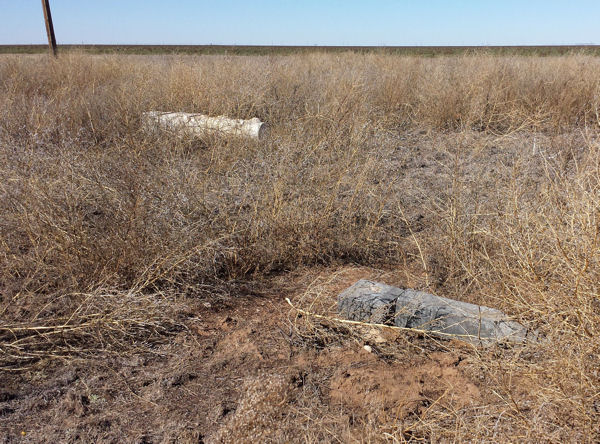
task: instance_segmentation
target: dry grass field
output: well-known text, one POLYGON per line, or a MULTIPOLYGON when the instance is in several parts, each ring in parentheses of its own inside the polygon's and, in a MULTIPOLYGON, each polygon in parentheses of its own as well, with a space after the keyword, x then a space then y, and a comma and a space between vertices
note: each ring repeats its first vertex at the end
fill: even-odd
POLYGON ((42 55, 0 55, 0 443, 37 442, 225 443, 242 442, 600 442, 600 58, 583 54, 543 57, 470 54, 433 57, 317 52, 290 56, 201 56, 65 54, 54 61, 42 55), (538 344, 474 348, 458 341, 342 323, 335 319, 336 294, 362 277, 429 291, 438 295, 496 307, 543 333, 538 344), (142 130, 140 113, 154 109, 262 119, 271 125, 271 136, 264 143, 216 136, 195 140, 142 130))

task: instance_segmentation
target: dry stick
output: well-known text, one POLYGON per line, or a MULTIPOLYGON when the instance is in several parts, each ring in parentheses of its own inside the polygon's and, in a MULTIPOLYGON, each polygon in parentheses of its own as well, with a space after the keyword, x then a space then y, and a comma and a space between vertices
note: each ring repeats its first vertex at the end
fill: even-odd
POLYGON ((56 57, 57 55, 57 48, 52 19, 50 7, 49 0, 42 0, 42 5, 43 9, 46 28, 48 38, 49 48, 50 54, 56 57))
MULTIPOLYGON (((347 320, 312 313, 294 306, 289 298, 285 298, 286 302, 296 311, 304 315, 326 320, 345 324, 356 325, 367 327, 377 327, 400 331, 408 331, 428 335, 438 335, 457 338, 477 338, 473 335, 463 334, 454 334, 443 332, 434 332, 426 330, 404 327, 393 326, 376 323, 368 323, 359 321, 347 320)), ((482 339, 494 339, 492 338, 479 338, 482 339)))

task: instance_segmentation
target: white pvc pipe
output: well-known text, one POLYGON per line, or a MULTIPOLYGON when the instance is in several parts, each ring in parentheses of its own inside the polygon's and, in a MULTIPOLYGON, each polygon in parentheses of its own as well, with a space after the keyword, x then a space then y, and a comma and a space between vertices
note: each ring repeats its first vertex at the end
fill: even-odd
POLYGON ((268 126, 257 118, 249 119, 251 120, 233 119, 224 116, 210 117, 205 115, 179 112, 170 112, 150 111, 143 114, 144 124, 147 128, 160 128, 172 130, 194 136, 201 136, 209 134, 220 134, 247 137, 256 140, 263 140, 268 134, 268 126))

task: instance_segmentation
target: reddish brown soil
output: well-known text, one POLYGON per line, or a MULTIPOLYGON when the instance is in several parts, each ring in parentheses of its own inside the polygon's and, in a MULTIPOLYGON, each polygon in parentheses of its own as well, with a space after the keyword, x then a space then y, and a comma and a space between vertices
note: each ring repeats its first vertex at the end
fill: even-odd
MULTIPOLYGON (((363 342, 343 328, 319 325, 322 330, 313 335, 284 300, 285 293, 266 297, 242 298, 225 308, 199 306, 185 330, 156 350, 155 354, 54 362, 41 373, 4 374, 0 392, 0 443, 39 442, 121 442, 144 443, 180 442, 302 442, 307 436, 326 441, 351 439, 353 428, 360 427, 360 420, 375 408, 402 421, 422 417, 433 406, 459 410, 481 400, 478 386, 465 375, 459 346, 452 351, 426 344, 425 339, 400 337, 397 333, 382 332, 363 342), (335 430, 305 431, 302 416, 314 423, 321 413, 337 426, 335 430), (393 356, 388 351, 405 347, 406 351, 393 356), (414 339, 418 343, 412 352, 407 345, 414 339), (371 353, 362 347, 367 343, 373 344, 371 353)), ((372 276, 372 270, 351 269, 330 283, 332 294, 359 278, 372 276)), ((305 276, 297 279, 299 289, 307 283, 305 276)))
POLYGON ((390 364, 382 362, 373 354, 365 351, 358 353, 345 350, 320 357, 325 362, 335 362, 337 353, 342 367, 334 374, 330 384, 330 395, 331 399, 353 409, 362 409, 366 405, 383 405, 385 410, 396 410, 398 418, 402 419, 418 411, 432 399, 452 404, 456 407, 462 408, 479 399, 479 389, 464 376, 458 367, 459 357, 449 353, 435 353, 422 359, 422 363, 415 362, 408 366, 404 363, 394 363, 390 364))

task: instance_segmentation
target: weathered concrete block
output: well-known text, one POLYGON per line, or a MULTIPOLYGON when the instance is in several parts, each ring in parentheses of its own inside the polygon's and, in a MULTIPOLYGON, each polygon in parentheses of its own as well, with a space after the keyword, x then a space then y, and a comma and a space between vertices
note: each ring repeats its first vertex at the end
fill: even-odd
POLYGON ((385 323, 399 327, 423 330, 438 334, 449 335, 473 344, 490 343, 499 341, 522 342, 536 338, 536 334, 517 322, 511 321, 505 313, 495 309, 436 296, 428 293, 407 289, 402 289, 371 281, 361 280, 340 294, 338 298, 338 306, 340 314, 348 319, 369 322, 385 323))

